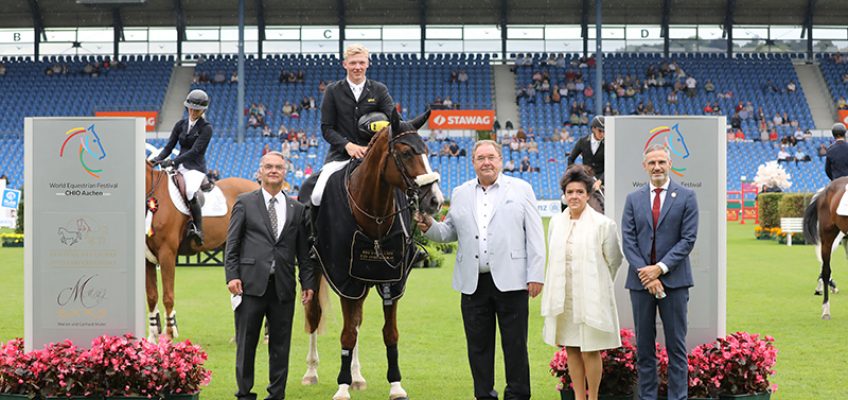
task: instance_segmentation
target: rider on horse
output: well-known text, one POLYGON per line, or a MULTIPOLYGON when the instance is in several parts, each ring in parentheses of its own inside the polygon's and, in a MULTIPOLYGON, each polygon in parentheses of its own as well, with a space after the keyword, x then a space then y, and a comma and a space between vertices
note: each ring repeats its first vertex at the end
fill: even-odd
POLYGON ((332 83, 326 87, 321 107, 321 128, 324 139, 331 145, 320 173, 305 182, 302 189, 306 194, 313 186, 311 203, 316 206, 320 205, 323 191, 327 181, 332 173, 341 169, 353 158, 359 159, 363 157, 368 144, 376 131, 366 132, 357 128, 358 123, 363 116, 376 111, 383 112, 387 121, 394 104, 386 86, 382 83, 365 78, 369 63, 369 51, 364 46, 355 44, 347 47, 344 53, 343 67, 347 72, 346 78, 332 83))
POLYGON ((195 195, 200 188, 206 176, 206 167, 205 154, 213 133, 212 126, 204 117, 210 101, 209 96, 203 90, 195 89, 187 95, 184 105, 188 110, 189 118, 178 121, 175 125, 166 146, 153 161, 163 168, 174 166, 184 176, 186 196, 191 214, 193 225, 189 233, 199 245, 203 244, 201 205, 195 195), (179 156, 173 159, 168 158, 178 141, 181 149, 179 156))
MULTIPOLYGON (((825 172, 828 177, 832 181, 844 176, 848 176, 848 143, 846 143, 846 126, 841 123, 837 123, 832 126, 832 132, 835 142, 828 148, 825 163, 825 172)), ((824 289, 824 285, 821 274, 814 294, 820 295, 824 289)), ((835 280, 830 279, 829 285, 834 292, 838 291, 835 280)))

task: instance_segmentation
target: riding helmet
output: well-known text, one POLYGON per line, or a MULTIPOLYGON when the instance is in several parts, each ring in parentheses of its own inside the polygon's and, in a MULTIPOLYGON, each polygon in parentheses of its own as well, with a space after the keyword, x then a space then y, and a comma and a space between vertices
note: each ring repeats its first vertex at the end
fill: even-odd
POLYGON ((385 113, 377 111, 375 111, 361 116, 358 122, 358 129, 361 135, 366 137, 370 137, 377 133, 390 124, 389 119, 385 113))
POLYGON ((206 110, 208 107, 210 101, 209 97, 205 91, 199 89, 195 89, 188 94, 184 103, 184 106, 190 109, 201 110, 206 110))
POLYGON ((604 116, 595 116, 592 121, 591 124, 591 128, 593 129, 597 128, 601 130, 605 130, 605 125, 604 116))

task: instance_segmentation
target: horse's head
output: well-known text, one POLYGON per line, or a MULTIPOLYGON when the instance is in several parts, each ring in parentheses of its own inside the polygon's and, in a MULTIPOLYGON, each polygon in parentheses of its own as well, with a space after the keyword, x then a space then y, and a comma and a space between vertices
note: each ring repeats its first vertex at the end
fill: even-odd
POLYGON ((87 130, 88 134, 85 135, 83 142, 84 147, 86 152, 90 155, 96 159, 101 160, 106 157, 106 152, 100 139, 99 136, 94 129, 94 123, 87 130))
POLYGON ((429 119, 430 110, 409 121, 401 121, 398 114, 395 110, 391 117, 391 125, 385 129, 390 129, 389 136, 389 155, 395 161, 386 163, 385 178, 387 182, 404 190, 411 196, 417 197, 421 211, 428 214, 435 214, 440 208, 444 198, 439 186, 440 175, 431 169, 428 158, 428 147, 417 131, 429 119))
POLYGON ((679 124, 675 124, 672 128, 672 131, 669 135, 667 142, 669 148, 671 152, 678 156, 682 159, 688 158, 690 154, 688 147, 686 144, 685 139, 679 129, 679 124))

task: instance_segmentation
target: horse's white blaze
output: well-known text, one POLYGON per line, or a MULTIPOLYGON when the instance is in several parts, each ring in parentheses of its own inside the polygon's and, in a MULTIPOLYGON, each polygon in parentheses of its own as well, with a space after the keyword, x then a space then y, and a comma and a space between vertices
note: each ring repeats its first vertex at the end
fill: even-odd
POLYGON ((319 363, 319 357, 317 347, 317 333, 315 331, 309 335, 309 350, 306 358, 307 370, 302 379, 302 385, 312 385, 318 383, 318 377, 317 370, 319 363))
POLYGON ((408 398, 407 392, 401 387, 401 382, 397 382, 391 382, 390 393, 390 400, 393 400, 401 398, 408 398))
POLYGON ((427 173, 416 177, 415 181, 419 186, 423 186, 430 183, 434 183, 432 189, 434 195, 440 204, 444 202, 444 197, 440 189, 438 182, 440 179, 440 174, 433 171, 429 163, 429 159, 425 153, 421 155, 427 173))

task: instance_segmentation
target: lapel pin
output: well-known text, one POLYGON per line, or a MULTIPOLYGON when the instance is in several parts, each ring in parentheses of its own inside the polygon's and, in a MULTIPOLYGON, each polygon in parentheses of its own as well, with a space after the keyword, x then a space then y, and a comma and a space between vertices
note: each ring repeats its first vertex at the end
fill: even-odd
POLYGON ((677 194, 678 193, 674 192, 671 194, 672 198, 673 198, 677 196, 677 194))

